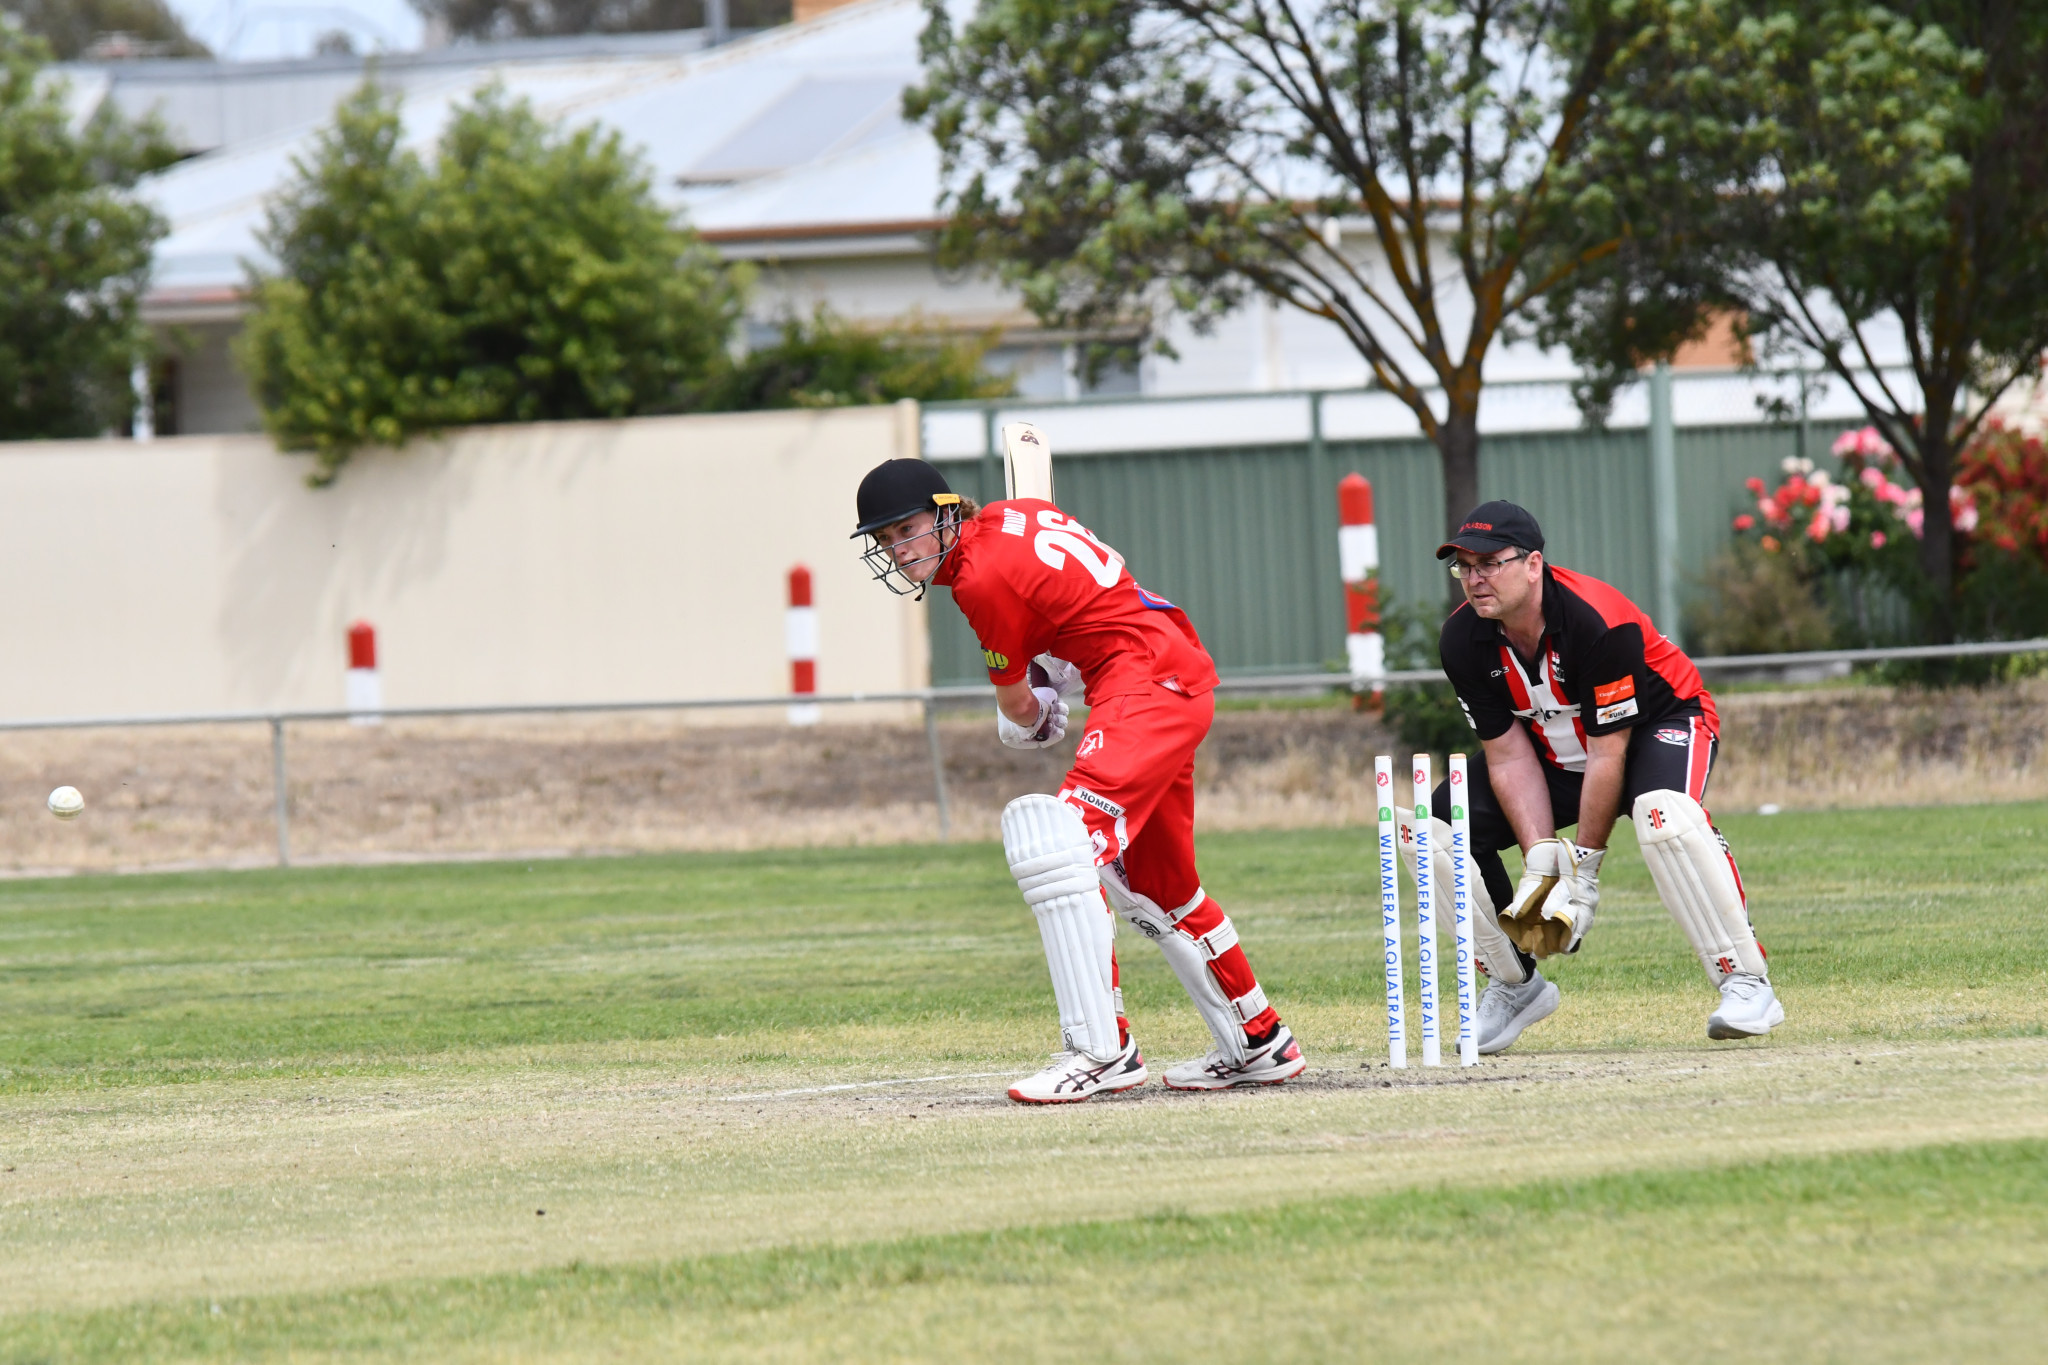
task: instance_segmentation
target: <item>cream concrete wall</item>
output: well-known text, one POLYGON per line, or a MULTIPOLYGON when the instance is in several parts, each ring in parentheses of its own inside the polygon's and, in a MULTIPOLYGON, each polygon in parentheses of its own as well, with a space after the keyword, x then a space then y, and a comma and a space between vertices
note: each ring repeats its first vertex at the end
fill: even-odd
POLYGON ((819 686, 824 692, 922 687, 929 676, 925 611, 870 582, 848 537, 858 479, 879 460, 918 452, 915 407, 876 408, 477 428, 403 450, 360 455, 328 489, 306 487, 309 458, 278 455, 263 436, 0 445, 0 718, 22 718, 275 708, 328 709, 343 705, 346 625, 359 617, 376 625, 387 706, 776 695, 788 689, 783 626, 787 568, 800 561, 812 567, 821 627, 819 686))

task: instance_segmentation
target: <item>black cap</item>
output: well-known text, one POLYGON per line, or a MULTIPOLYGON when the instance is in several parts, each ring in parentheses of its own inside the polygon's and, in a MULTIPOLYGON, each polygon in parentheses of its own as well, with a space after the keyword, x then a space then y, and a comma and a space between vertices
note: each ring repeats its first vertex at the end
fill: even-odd
POLYGON ((1526 509, 1510 501, 1494 500, 1480 505, 1467 514, 1456 534, 1438 548, 1435 557, 1442 561, 1461 548, 1477 554, 1486 554, 1512 547, 1539 553, 1544 547, 1544 538, 1536 520, 1526 509))
POLYGON ((898 458, 879 464, 864 477, 857 492, 857 515, 860 523, 852 534, 856 537, 892 524, 916 513, 960 502, 936 467, 920 458, 898 458))

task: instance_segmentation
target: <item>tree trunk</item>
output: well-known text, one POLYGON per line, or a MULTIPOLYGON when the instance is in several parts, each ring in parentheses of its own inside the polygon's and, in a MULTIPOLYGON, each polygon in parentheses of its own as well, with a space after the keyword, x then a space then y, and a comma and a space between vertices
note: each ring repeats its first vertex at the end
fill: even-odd
POLYGON ((1474 405, 1464 411, 1454 406, 1439 427, 1438 441, 1443 475, 1445 536, 1454 535, 1465 517, 1479 502, 1479 436, 1476 426, 1476 392, 1474 405))
POLYGON ((1954 588, 1955 542, 1950 509, 1950 494, 1954 473, 1954 450, 1946 413, 1930 413, 1918 443, 1922 467, 1923 516, 1920 561, 1928 592, 1927 643, 1940 644, 1952 643, 1956 633, 1954 588))
MULTIPOLYGON (((1444 490, 1444 534, 1447 539, 1456 533, 1466 516, 1480 501, 1478 490, 1479 436, 1476 427, 1476 392, 1472 407, 1462 412, 1454 405, 1438 428, 1437 444, 1439 448, 1444 490)), ((1447 578, 1445 584, 1452 609, 1465 600, 1458 581, 1447 578)))

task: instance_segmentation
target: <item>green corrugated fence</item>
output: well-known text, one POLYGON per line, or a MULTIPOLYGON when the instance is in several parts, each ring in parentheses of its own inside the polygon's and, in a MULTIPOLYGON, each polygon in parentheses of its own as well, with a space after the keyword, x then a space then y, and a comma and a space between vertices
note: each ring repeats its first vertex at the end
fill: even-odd
MULTIPOLYGON (((1342 660, 1344 627, 1335 533, 1335 481, 1355 469, 1373 483, 1385 590, 1398 602, 1447 599, 1448 577, 1432 555, 1440 540, 1442 487, 1437 452, 1422 439, 1329 442, 1318 456, 1311 443, 1080 455, 1055 460, 1059 503, 1124 555, 1138 582, 1184 607, 1225 674, 1313 670, 1342 660)), ((1605 579, 1654 612, 1655 572, 1647 431, 1636 429, 1487 435, 1481 448, 1482 494, 1518 501, 1538 516, 1553 562, 1605 579)), ((1677 429, 1679 564, 1683 599, 1728 540, 1730 519, 1749 505, 1742 481, 1755 474, 1774 481, 1781 461, 1803 449, 1796 426, 1749 425, 1677 429)), ((932 593, 933 682, 940 685, 985 679, 978 648, 947 592, 932 593)), ((956 490, 982 501, 1001 496, 1000 473, 985 460, 951 460, 941 465, 956 490)), ((1804 449, 1816 453, 1836 432, 1809 430, 1804 449)))

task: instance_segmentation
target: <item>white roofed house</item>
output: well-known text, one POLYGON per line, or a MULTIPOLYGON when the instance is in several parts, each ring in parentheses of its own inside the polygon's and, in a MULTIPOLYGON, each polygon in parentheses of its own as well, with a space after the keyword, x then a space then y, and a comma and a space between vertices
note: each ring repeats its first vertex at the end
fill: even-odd
MULTIPOLYGON (((939 154, 927 132, 901 120, 901 90, 920 76, 916 44, 926 16, 920 0, 861 0, 797 22, 708 48, 695 33, 492 44, 391 61, 378 76, 402 88, 405 138, 414 148, 432 145, 451 107, 493 80, 552 118, 611 126, 648 159, 658 193, 730 258, 753 262, 760 277, 749 320, 757 338, 821 303, 852 320, 877 325, 915 315, 934 328, 1002 333, 990 365, 1014 375, 1023 396, 1049 399, 1079 393, 1068 337, 1044 332, 1012 293, 987 277, 961 277, 936 267, 932 233, 941 221, 939 154)), ((228 115, 201 119, 205 102, 164 75, 162 108, 201 153, 154 178, 146 188, 172 226, 160 247, 145 314, 175 346, 158 429, 192 433, 257 430, 260 417, 229 352, 244 309, 245 262, 262 263, 263 208, 360 76, 360 65, 266 63, 259 79, 227 64, 196 63, 243 102, 215 101, 228 115)), ((1333 327, 1291 311, 1256 302, 1205 336, 1173 335, 1181 358, 1148 357, 1137 371, 1103 376, 1098 391, 1176 393, 1360 386, 1365 366, 1333 327)), ((1562 376, 1562 358, 1502 349, 1502 372, 1562 376)), ((109 95, 134 113, 150 96, 145 83, 130 79, 109 95)))

